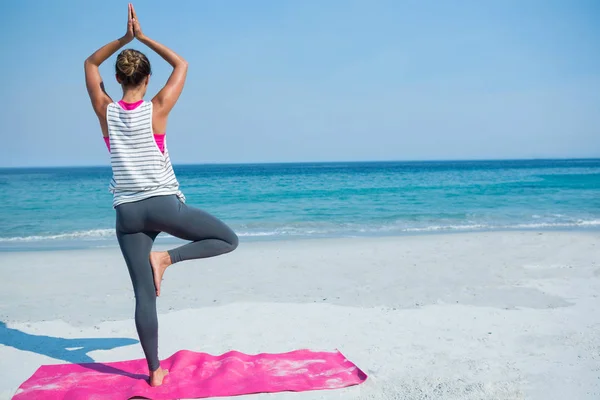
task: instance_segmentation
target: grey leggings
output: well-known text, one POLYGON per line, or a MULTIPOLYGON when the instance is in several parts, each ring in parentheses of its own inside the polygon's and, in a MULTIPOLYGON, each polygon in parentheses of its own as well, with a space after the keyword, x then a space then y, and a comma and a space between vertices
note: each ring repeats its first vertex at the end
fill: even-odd
POLYGON ((212 257, 233 251, 238 245, 238 238, 234 232, 220 220, 202 210, 190 207, 181 202, 176 196, 158 196, 135 202, 122 204, 116 207, 116 230, 117 238, 131 277, 136 301, 135 312, 135 325, 151 372, 159 368, 158 349, 158 326, 156 304, 156 292, 149 257, 155 239, 160 232, 165 232, 177 237, 192 242, 169 251, 173 263, 188 260, 212 257))

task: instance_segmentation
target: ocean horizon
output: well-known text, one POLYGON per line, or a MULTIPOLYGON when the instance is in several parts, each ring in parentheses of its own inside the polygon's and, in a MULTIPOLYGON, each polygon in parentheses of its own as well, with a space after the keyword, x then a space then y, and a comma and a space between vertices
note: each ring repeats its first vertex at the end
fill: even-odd
MULTIPOLYGON (((227 164, 175 164, 174 168, 189 205, 199 207, 222 219, 236 231, 242 240, 287 240, 305 238, 380 236, 449 232, 509 230, 600 229, 600 158, 571 159, 407 161, 353 161, 227 164)), ((25 251, 115 246, 114 217, 108 185, 111 175, 110 166, 77 166, 73 167, 30 167, 0 168, 0 199, 6 206, 1 211, 0 251, 25 251)), ((175 242, 173 238, 161 234, 156 243, 175 242)))
MULTIPOLYGON (((485 162, 541 162, 545 161, 549 162, 558 161, 600 161, 600 157, 534 157, 530 158, 467 158, 445 159, 411 159, 353 160, 346 160, 322 161, 318 160, 296 161, 232 162, 181 163, 172 162, 174 167, 191 167, 214 166, 264 166, 287 165, 332 164, 369 164, 404 163, 412 164, 427 163, 462 163, 485 162)), ((76 165, 40 165, 0 166, 0 171, 36 169, 66 169, 89 168, 106 168, 110 169, 110 165, 104 164, 78 164, 76 165)))

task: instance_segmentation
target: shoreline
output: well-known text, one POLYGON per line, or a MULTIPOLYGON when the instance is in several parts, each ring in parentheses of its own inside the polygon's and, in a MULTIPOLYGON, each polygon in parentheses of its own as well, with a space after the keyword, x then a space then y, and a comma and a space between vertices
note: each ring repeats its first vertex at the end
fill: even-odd
MULTIPOLYGON (((447 235, 505 233, 536 233, 540 234, 549 233, 600 233, 600 226, 592 226, 556 227, 530 228, 513 228, 465 229, 415 230, 400 232, 380 233, 372 233, 340 235, 300 235, 294 236, 272 235, 256 235, 240 236, 240 241, 244 243, 275 243, 332 240, 357 239, 381 239, 447 235)), ((60 240, 54 239, 34 241, 14 240, 0 241, 0 255, 4 253, 36 253, 43 252, 110 249, 119 248, 115 236, 110 238, 96 240, 84 239, 60 240)), ((161 233, 155 242, 155 246, 174 246, 187 243, 186 241, 170 236, 161 233)))
MULTIPOLYGON (((415 235, 403 237, 338 239, 244 243, 233 254, 178 264, 167 270, 159 301, 159 353, 162 360, 181 349, 220 354, 232 349, 249 353, 280 352, 303 348, 322 350, 338 349, 370 376, 365 384, 339 391, 251 396, 257 399, 347 399, 351 400, 416 398, 427 392, 431 399, 595 399, 600 395, 600 339, 597 334, 600 325, 600 260, 600 232, 462 232, 458 234, 415 235)), ((6 398, 42 364, 81 362, 88 357, 98 363, 143 358, 133 320, 134 299, 128 274, 118 247, 90 250, 0 253, 5 280, 0 281, 0 321, 6 324, 0 335, 0 369, 6 377, 0 384, 0 398, 6 398), (71 349, 68 341, 83 338, 118 344, 110 346, 86 346, 80 351, 71 349)))

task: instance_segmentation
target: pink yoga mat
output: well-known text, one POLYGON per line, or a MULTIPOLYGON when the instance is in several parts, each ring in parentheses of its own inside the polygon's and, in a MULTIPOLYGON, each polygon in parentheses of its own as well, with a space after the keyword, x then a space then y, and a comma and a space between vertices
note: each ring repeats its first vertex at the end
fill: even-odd
POLYGON ((341 388, 362 383, 368 376, 339 352, 314 352, 307 350, 300 350, 282 354, 267 354, 249 355, 234 351, 218 356, 182 350, 161 362, 161 366, 171 371, 161 387, 151 388, 147 382, 148 372, 146 361, 142 359, 122 362, 106 363, 45 365, 40 367, 17 391, 12 400, 40 399, 47 400, 72 400, 129 399, 133 397, 143 397, 156 400, 229 396, 257 393, 269 393, 287 391, 303 391, 341 388))

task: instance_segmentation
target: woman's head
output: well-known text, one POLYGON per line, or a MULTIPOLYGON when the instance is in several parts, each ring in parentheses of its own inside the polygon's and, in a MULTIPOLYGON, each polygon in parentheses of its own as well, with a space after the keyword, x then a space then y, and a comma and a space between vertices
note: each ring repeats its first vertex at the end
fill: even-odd
POLYGON ((118 56, 115 67, 117 81, 125 88, 130 88, 137 87, 143 84, 147 85, 149 77, 151 73, 151 67, 148 58, 142 53, 136 50, 130 49, 123 50, 118 56))

